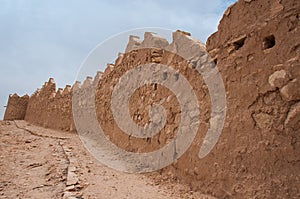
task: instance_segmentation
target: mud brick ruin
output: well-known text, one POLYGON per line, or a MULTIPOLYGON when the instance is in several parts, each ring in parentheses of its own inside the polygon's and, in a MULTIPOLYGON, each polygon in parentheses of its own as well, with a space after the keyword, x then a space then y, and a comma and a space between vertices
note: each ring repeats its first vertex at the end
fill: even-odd
POLYGON ((21 97, 16 94, 14 94, 9 96, 8 102, 5 113, 4 118, 4 120, 23 120, 25 117, 26 112, 28 104, 29 98, 28 94, 21 97))
MULTIPOLYGON (((88 76, 82 85, 78 82, 71 86, 56 90, 55 82, 52 78, 31 96, 20 97, 15 94, 9 97, 4 120, 18 120, 23 119, 31 123, 54 129, 69 131, 75 131, 72 113, 72 92, 81 89, 96 88, 96 106, 98 121, 113 143, 129 151, 144 152, 154 150, 162 146, 174 136, 179 119, 180 109, 178 102, 171 92, 159 85, 140 88, 131 98, 130 111, 134 120, 139 124, 145 124, 149 118, 145 107, 154 102, 171 96, 169 101, 164 105, 168 113, 167 124, 159 134, 150 139, 143 139, 130 137, 121 131, 113 120, 109 104, 112 91, 110 88, 115 85, 117 80, 130 68, 142 63, 167 63, 172 65, 189 80, 194 89, 199 101, 201 123, 195 140, 192 145, 184 155, 173 164, 161 170, 162 174, 189 184, 193 190, 197 190, 220 197, 226 196, 240 198, 276 198, 288 198, 292 196, 299 196, 300 172, 300 24, 300 1, 296 0, 240 0, 226 10, 216 33, 212 34, 207 41, 206 48, 218 67, 223 79, 226 91, 227 101, 227 113, 224 128, 217 144, 208 156, 202 159, 198 157, 199 148, 206 132, 209 127, 210 107, 210 101, 207 88, 201 77, 194 72, 184 60, 179 57, 173 57, 163 51, 152 49, 133 50, 135 45, 146 45, 151 42, 165 46, 170 45, 167 41, 147 32, 143 41, 131 36, 125 54, 120 54, 114 65, 110 63, 104 73, 99 72, 94 80, 88 76)), ((173 36, 173 42, 189 37, 188 33, 175 32, 173 36)))

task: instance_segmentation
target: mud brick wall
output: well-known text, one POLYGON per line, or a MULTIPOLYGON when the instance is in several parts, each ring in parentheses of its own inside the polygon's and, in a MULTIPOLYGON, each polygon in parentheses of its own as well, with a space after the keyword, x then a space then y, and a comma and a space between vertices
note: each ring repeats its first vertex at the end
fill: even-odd
POLYGON ((55 95, 55 97, 50 98, 49 103, 47 107, 48 116, 48 118, 44 120, 47 122, 46 127, 63 130, 66 131, 74 131, 73 117, 72 112, 72 104, 71 100, 72 100, 71 86, 67 85, 64 90, 59 88, 55 95))
POLYGON ((102 76, 102 72, 98 72, 96 75, 94 81, 92 77, 87 77, 83 84, 81 86, 80 82, 75 82, 74 86, 67 85, 64 89, 60 88, 56 89, 56 85, 53 78, 50 78, 48 82, 46 82, 41 89, 39 89, 30 97, 26 113, 25 120, 31 123, 45 127, 59 130, 76 132, 73 118, 72 109, 72 98, 73 92, 79 91, 82 93, 86 89, 91 89, 95 88, 94 82, 98 82, 99 78, 102 76))
MULTIPOLYGON (((172 67, 188 79, 195 80, 190 82, 198 98, 203 100, 199 103, 201 110, 207 110, 202 112, 200 116, 203 122, 200 125, 201 132, 207 130, 208 126, 207 122, 210 116, 210 103, 209 96, 206 95, 208 91, 201 76, 181 57, 162 50, 144 48, 139 50, 134 50, 123 55, 122 62, 109 69, 109 72, 104 72, 104 74, 100 80, 97 88, 95 100, 96 111, 99 122, 104 131, 112 142, 120 147, 133 152, 149 152, 160 148, 173 139, 180 122, 180 107, 175 95, 168 89, 160 85, 150 84, 142 87, 135 91, 130 100, 129 107, 131 116, 137 124, 143 126, 149 122, 149 111, 150 105, 164 101, 163 105, 166 111, 167 117, 167 121, 165 126, 158 134, 151 138, 143 138, 145 139, 136 138, 125 133, 120 129, 114 120, 113 114, 111 109, 112 87, 115 87, 120 77, 124 75, 127 71, 141 65, 155 62, 156 63, 164 64, 172 67)), ((157 39, 149 37, 150 41, 144 40, 145 43, 157 39)), ((127 85, 121 85, 125 87, 127 85)))
POLYGON ((48 82, 45 82, 45 83, 41 89, 37 89, 37 90, 30 98, 27 109, 27 113, 25 117, 25 120, 37 125, 46 126, 46 122, 45 119, 47 119, 47 108, 49 101, 50 98, 53 97, 56 91, 56 86, 54 82, 53 78, 50 78, 48 82))
POLYGON ((252 1, 240 0, 226 11, 219 25, 218 30, 207 40, 207 49, 216 62, 223 78, 227 93, 227 120, 218 144, 212 154, 198 164, 202 174, 196 176, 200 179, 209 179, 208 175, 212 175, 211 183, 193 184, 197 189, 214 191, 218 196, 225 195, 238 198, 299 198, 300 170, 300 48, 300 1, 292 0, 252 1))
POLYGON ((25 117, 27 107, 29 99, 29 95, 25 95, 21 97, 16 94, 12 94, 14 95, 10 95, 8 101, 4 116, 4 120, 23 120, 25 117))
MULTIPOLYGON (((137 47, 152 41, 147 36, 140 44, 137 37, 131 37, 127 49, 133 51, 124 54, 121 62, 110 68, 100 81, 96 96, 96 101, 98 120, 112 142, 127 150, 137 152, 146 152, 155 150, 164 145, 174 136, 179 112, 176 108, 178 103, 175 99, 164 105, 168 112, 167 125, 158 135, 147 139, 139 139, 131 137, 121 131, 115 123, 109 109, 111 96, 111 88, 126 71, 137 65, 150 62, 170 64, 186 76, 192 85, 197 84, 194 88, 198 98, 203 100, 199 105, 201 112, 201 121, 199 131, 194 142, 187 152, 175 163, 161 171, 164 175, 178 179, 190 184, 190 188, 222 198, 282 198, 299 197, 300 171, 300 68, 299 58, 300 48, 300 2, 295 0, 283 1, 258 1, 242 0, 229 8, 224 14, 217 31, 207 41, 207 49, 221 72, 226 89, 227 101, 227 115, 224 128, 218 143, 208 156, 202 159, 198 159, 198 154, 203 138, 203 133, 207 130, 210 111, 210 100, 202 97, 209 96, 200 78, 195 78, 193 72, 189 71, 188 64, 178 58, 170 57, 166 52, 146 50, 133 50, 137 47)), ((138 90, 132 98, 130 108, 131 116, 138 124, 143 125, 148 121, 147 112, 147 105, 153 102, 158 102, 173 95, 165 89, 151 85, 138 90)), ((168 45, 161 41, 161 45, 168 45)))
POLYGON ((50 78, 48 82, 45 83, 41 89, 39 89, 30 97, 26 113, 25 120, 31 123, 45 127, 50 128, 67 131, 74 131, 74 128, 71 103, 72 97, 71 86, 67 85, 64 90, 60 88, 56 91, 56 85, 53 79, 54 78, 50 78))
MULTIPOLYGON (((25 120, 35 124, 50 128, 68 131, 74 130, 72 111, 72 93, 80 90, 84 93, 86 89, 96 89, 95 103, 98 121, 109 139, 118 146, 128 151, 137 152, 146 152, 155 150, 163 146, 175 136, 177 127, 180 121, 180 109, 177 98, 167 89, 158 85, 151 85, 142 87, 135 92, 131 98, 129 107, 131 116, 137 124, 145 125, 149 120, 147 105, 167 99, 163 104, 167 111, 167 124, 155 137, 142 139, 130 136, 121 131, 115 122, 110 109, 112 89, 125 72, 140 64, 157 63, 172 65, 178 72, 186 77, 193 88, 199 101, 200 113, 200 120, 199 129, 195 140, 182 157, 166 168, 159 171, 164 175, 190 184, 192 189, 213 195, 219 198, 295 198, 300 197, 300 67, 299 59, 300 55, 300 1, 296 0, 241 0, 227 9, 218 27, 218 31, 210 36, 206 44, 206 48, 215 62, 222 76, 226 90, 227 104, 227 114, 223 131, 216 146, 205 158, 199 160, 198 153, 209 124, 211 109, 211 104, 207 88, 201 76, 192 69, 191 65, 180 57, 158 49, 168 46, 172 48, 189 37, 188 33, 175 33, 172 44, 161 38, 146 32, 143 42, 133 35, 130 39, 125 54, 120 54, 115 64, 109 64, 103 75, 99 73, 94 80, 89 76, 83 84, 75 83, 72 87, 68 86, 64 89, 57 89, 52 78, 44 86, 30 97, 26 113, 25 120), (158 44, 157 49, 136 49, 137 45, 145 47, 158 44)), ((78 103, 85 99, 79 99, 78 103)))

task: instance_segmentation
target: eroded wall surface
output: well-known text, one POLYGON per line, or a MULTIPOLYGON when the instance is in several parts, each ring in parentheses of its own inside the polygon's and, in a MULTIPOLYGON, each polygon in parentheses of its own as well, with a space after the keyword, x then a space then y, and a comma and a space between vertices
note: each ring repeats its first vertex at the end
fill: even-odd
POLYGON ((227 9, 218 27, 218 31, 207 40, 207 49, 215 60, 223 78, 226 87, 228 108, 227 120, 218 144, 212 154, 203 163, 199 162, 201 169, 200 179, 207 179, 204 173, 215 175, 210 184, 194 185, 202 190, 218 191, 219 196, 225 194, 229 196, 259 198, 295 198, 299 197, 300 151, 299 139, 300 135, 300 114, 299 110, 300 102, 300 65, 299 61, 300 47, 300 2, 295 0, 275 0, 271 1, 240 1, 227 9))
MULTIPOLYGON (((173 36, 173 43, 170 44, 165 40, 146 32, 143 42, 134 36, 130 38, 125 54, 120 54, 115 63, 109 65, 103 74, 98 74, 93 81, 89 76, 82 85, 78 83, 56 91, 55 84, 52 78, 38 91, 30 97, 25 118, 29 122, 51 128, 69 131, 74 131, 74 125, 72 111, 72 93, 79 90, 96 89, 95 104, 98 121, 109 139, 118 146, 128 151, 135 152, 147 152, 159 149, 176 136, 176 131, 180 122, 180 109, 178 101, 171 91, 161 86, 153 84, 142 87, 135 92, 131 98, 129 106, 131 116, 138 125, 145 125, 149 120, 149 104, 160 103, 166 108, 167 120, 165 127, 158 134, 151 138, 136 138, 125 133, 120 129, 114 120, 111 109, 112 88, 116 85, 120 77, 129 70, 141 64, 158 63, 169 65, 187 78, 193 88, 197 97, 200 110, 200 123, 196 137, 191 146, 182 157, 166 168, 161 170, 163 175, 189 183, 192 189, 211 194, 220 198, 299 198, 300 170, 300 67, 299 59, 300 49, 300 2, 296 0, 282 0, 262 1, 240 0, 225 12, 217 31, 208 39, 206 47, 212 58, 217 64, 224 82, 227 99, 227 115, 222 133, 216 146, 205 158, 200 159, 198 155, 200 147, 209 126, 211 110, 211 103, 207 86, 200 75, 194 70, 192 65, 181 57, 159 49, 149 49, 145 47, 155 44, 157 48, 166 46, 172 48, 189 37, 188 33, 176 32, 173 36), (144 46, 142 50, 135 47, 144 46)), ((83 103, 84 99, 79 99, 78 103, 83 103)))
POLYGON ((12 94, 14 95, 10 95, 8 101, 4 116, 4 120, 23 120, 25 117, 27 107, 29 99, 29 95, 25 95, 21 97, 16 94, 12 94))
POLYGON ((156 150, 173 138, 179 121, 178 103, 168 90, 151 85, 139 89, 131 99, 130 111, 133 119, 139 124, 144 125, 149 119, 147 105, 169 98, 174 100, 164 105, 168 113, 167 124, 161 132, 152 138, 139 139, 128 135, 121 131, 114 121, 110 110, 111 88, 126 71, 137 65, 152 62, 173 65, 180 73, 185 75, 195 89, 199 102, 201 122, 197 136, 189 150, 176 162, 162 171, 167 176, 182 180, 190 184, 192 188, 222 198, 274 198, 299 197, 300 153, 299 141, 300 135, 300 81, 300 67, 299 58, 300 46, 299 33, 300 29, 299 22, 300 1, 240 1, 231 7, 225 12, 218 29, 207 41, 207 49, 220 70, 225 84, 227 99, 227 115, 223 131, 217 144, 208 156, 202 159, 197 156, 205 133, 209 125, 210 103, 207 91, 201 77, 196 77, 183 60, 169 55, 165 52, 152 50, 134 50, 136 46, 140 46, 152 40, 145 36, 145 40, 139 43, 138 38, 132 37, 128 48, 133 51, 125 54, 121 63, 105 74, 98 87, 96 98, 98 120, 107 132, 111 141, 127 150, 137 152, 145 152, 156 150))
POLYGON ((67 131, 74 131, 74 125, 72 111, 72 91, 71 86, 67 85, 64 90, 60 88, 56 91, 56 85, 52 77, 49 81, 44 84, 42 88, 37 90, 30 98, 27 109, 26 113, 25 120, 34 124, 43 126, 44 127, 50 128, 67 131))

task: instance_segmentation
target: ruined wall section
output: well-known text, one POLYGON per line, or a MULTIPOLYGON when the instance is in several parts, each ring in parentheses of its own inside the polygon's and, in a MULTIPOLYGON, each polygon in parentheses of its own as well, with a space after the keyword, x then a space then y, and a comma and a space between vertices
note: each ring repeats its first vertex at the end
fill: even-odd
POLYGON ((48 128, 66 131, 76 131, 74 122, 73 118, 72 107, 72 98, 73 92, 77 91, 84 92, 85 89, 90 89, 95 88, 95 82, 98 82, 101 77, 102 73, 98 72, 93 81, 93 77, 87 77, 83 84, 78 81, 77 80, 73 86, 67 85, 64 89, 60 88, 56 89, 56 85, 53 78, 50 78, 48 82, 46 82, 41 89, 39 89, 30 97, 26 113, 25 120, 31 123, 42 126, 48 128))
MULTIPOLYGON (((299 187, 300 171, 300 125, 300 64, 299 60, 300 56, 300 2, 296 0, 274 0, 270 1, 240 0, 225 12, 217 31, 207 40, 207 49, 215 61, 221 73, 226 87, 228 108, 226 124, 216 148, 211 156, 216 167, 204 168, 200 171, 217 175, 215 179, 220 184, 214 183, 209 186, 195 185, 202 190, 219 190, 218 195, 226 194, 230 197, 263 198, 286 198, 299 197, 299 187), (221 186, 224 192, 220 191, 221 186)), ((205 179, 203 175, 200 179, 205 179)))
POLYGON ((205 158, 199 159, 198 154, 205 133, 209 127, 210 113, 210 101, 207 87, 198 73, 193 70, 192 66, 180 57, 159 49, 163 46, 177 47, 176 42, 189 36, 176 33, 172 44, 147 32, 143 41, 132 35, 125 54, 120 54, 115 64, 109 64, 98 84, 89 77, 81 87, 79 83, 74 85, 70 92, 61 90, 56 91, 54 82, 50 81, 30 98, 25 119, 30 122, 47 127, 56 129, 69 130, 73 129, 71 109, 71 93, 78 89, 90 89, 96 85, 96 111, 99 123, 110 140, 120 147, 133 152, 146 152, 155 150, 165 145, 176 134, 176 128, 180 122, 178 102, 173 94, 166 89, 157 85, 148 85, 137 90, 133 95, 130 102, 130 113, 136 124, 145 125, 149 120, 147 105, 157 102, 162 102, 167 111, 167 123, 160 133, 151 138, 140 139, 128 135, 121 131, 114 121, 110 108, 112 90, 121 76, 128 70, 140 64, 153 63, 160 63, 173 66, 178 72, 186 77, 192 85, 199 100, 200 118, 199 131, 192 145, 184 155, 170 166, 161 171, 164 175, 190 184, 191 188, 221 198, 299 198, 300 170, 300 95, 300 65, 299 61, 300 47, 299 39, 300 31, 300 0, 274 0, 270 1, 254 0, 240 0, 225 12, 218 29, 207 41, 207 49, 220 70, 225 86, 227 98, 227 115, 223 131, 216 146, 205 158), (157 49, 146 49, 147 45, 152 47, 157 44, 157 49), (136 49, 140 46, 145 49, 136 49))
POLYGON ((47 116, 48 117, 44 118, 45 126, 53 129, 57 129, 65 131, 74 131, 73 117, 72 112, 72 94, 71 87, 72 86, 68 85, 64 88, 65 89, 59 88, 56 93, 51 96, 48 103, 46 108, 47 116))
POLYGON ((25 117, 27 107, 29 99, 29 95, 25 95, 21 97, 16 94, 12 94, 14 95, 10 95, 8 101, 4 116, 4 120, 23 120, 25 117))
MULTIPOLYGON (((200 129, 193 144, 189 149, 180 159, 170 166, 162 170, 163 174, 180 180, 190 184, 193 189, 222 198, 299 198, 300 170, 300 80, 300 39, 300 2, 296 0, 274 0, 270 1, 240 0, 225 12, 218 29, 207 41, 207 49, 220 70, 226 88, 227 102, 227 115, 223 131, 217 144, 207 157, 199 160, 198 153, 205 133, 208 127, 210 110, 209 105, 210 101, 204 98, 204 105, 199 104, 202 115, 200 129)), ((188 64, 161 51, 140 49, 144 45, 156 43, 160 38, 153 38, 145 33, 145 39, 141 40, 135 36, 131 36, 126 52, 122 57, 121 64, 110 67, 99 84, 96 96, 97 115, 99 122, 112 142, 129 151, 138 152, 146 152, 155 150, 165 145, 175 135, 179 114, 176 109, 170 110, 170 107, 177 107, 176 100, 164 105, 168 113, 167 123, 165 128, 155 137, 148 139, 138 139, 123 133, 115 123, 110 110, 111 90, 123 74, 134 66, 151 62, 172 65, 188 78, 192 84, 197 83, 196 90, 197 96, 209 96, 201 78, 194 78, 192 72, 188 70, 188 64)), ((142 88, 133 95, 131 101, 130 113, 135 122, 141 125, 145 125, 149 119, 147 105, 173 96, 165 90, 154 85, 142 88)), ((170 45, 161 40, 158 44, 165 46, 170 45)))
POLYGON ((27 109, 27 114, 26 112, 25 120, 31 123, 42 126, 47 128, 51 128, 61 130, 70 131, 74 130, 73 126, 73 122, 71 108, 71 87, 67 86, 63 91, 60 87, 56 92, 56 85, 53 78, 50 78, 49 81, 44 84, 42 88, 37 90, 30 98, 27 109))
POLYGON ((46 127, 47 125, 46 119, 48 118, 47 108, 49 103, 50 98, 55 96, 56 89, 56 85, 53 78, 50 78, 48 82, 45 82, 42 88, 41 89, 37 89, 34 93, 30 98, 27 109, 27 113, 25 117, 25 120, 34 124, 46 127))
MULTIPOLYGON (((135 152, 148 152, 157 150, 164 146, 172 140, 176 134, 181 120, 181 108, 178 100, 174 94, 168 89, 158 84, 147 84, 136 90, 130 98, 129 107, 131 117, 136 124, 143 126, 149 122, 149 113, 151 105, 160 103, 164 106, 167 115, 166 124, 163 129, 154 136, 150 138, 138 138, 130 136, 121 130, 117 124, 112 113, 111 104, 113 88, 115 87, 121 77, 128 71, 138 66, 152 63, 166 65, 172 67, 179 74, 183 75, 190 83, 198 99, 202 99, 198 103, 201 111, 200 116, 200 124, 197 137, 195 142, 201 142, 208 127, 208 123, 210 115, 210 101, 207 88, 201 76, 187 60, 169 51, 163 50, 160 47, 169 48, 176 46, 181 46, 181 41, 189 40, 188 36, 178 31, 173 33, 173 41, 170 45, 167 40, 155 34, 148 32, 145 33, 144 40, 140 40, 137 36, 131 36, 128 43, 125 54, 120 54, 114 65, 109 65, 101 78, 97 87, 95 101, 97 117, 101 127, 111 142, 128 151, 135 152)), ((199 148, 188 155, 188 158, 197 157, 199 148)), ((126 85, 122 85, 125 89, 126 85)))

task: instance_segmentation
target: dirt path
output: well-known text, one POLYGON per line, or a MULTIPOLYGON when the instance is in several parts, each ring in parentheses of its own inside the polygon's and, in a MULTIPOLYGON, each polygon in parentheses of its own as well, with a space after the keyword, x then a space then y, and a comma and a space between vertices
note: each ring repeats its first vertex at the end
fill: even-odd
POLYGON ((83 146, 77 135, 69 133, 51 130, 31 125, 23 121, 7 122, 0 121, 0 198, 114 198, 143 198, 210 198, 199 193, 190 191, 188 187, 165 178, 156 173, 150 175, 132 174, 121 173, 104 166, 94 159, 83 146))

